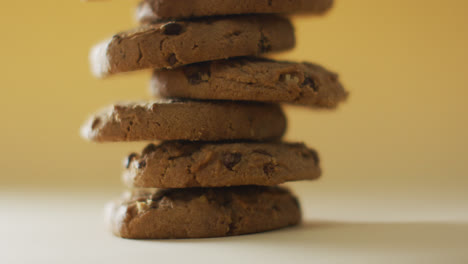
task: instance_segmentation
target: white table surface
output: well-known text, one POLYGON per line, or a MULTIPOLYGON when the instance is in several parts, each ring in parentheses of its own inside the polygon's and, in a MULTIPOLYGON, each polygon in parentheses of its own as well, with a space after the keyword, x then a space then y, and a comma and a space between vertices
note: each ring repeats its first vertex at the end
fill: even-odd
POLYGON ((468 222, 431 220, 418 221, 396 220, 396 216, 386 217, 379 212, 380 220, 368 220, 363 212, 352 213, 343 206, 343 210, 322 210, 323 220, 312 219, 306 209, 304 222, 301 226, 267 233, 225 238, 180 240, 144 241, 127 240, 114 237, 106 230, 102 220, 102 205, 113 196, 109 193, 73 193, 39 192, 25 193, 3 191, 0 195, 0 263, 181 263, 468 263, 468 222), (390 223, 381 219, 393 219, 390 223))

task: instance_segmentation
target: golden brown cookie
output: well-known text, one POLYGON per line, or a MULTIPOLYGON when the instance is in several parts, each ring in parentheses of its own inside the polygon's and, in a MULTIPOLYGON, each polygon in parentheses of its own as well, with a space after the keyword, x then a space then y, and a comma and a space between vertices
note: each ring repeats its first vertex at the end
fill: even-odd
POLYGON ((90 140, 101 142, 134 141, 177 140, 203 141, 238 140, 266 140, 279 139, 284 134, 286 127, 286 118, 280 106, 271 104, 231 102, 187 101, 167 100, 163 100, 154 102, 138 104, 134 103, 122 104, 116 104, 102 111, 90 118, 88 122, 82 127, 82 136, 90 140))
POLYGON ((155 70, 151 84, 151 89, 154 95, 160 97, 174 97, 200 99, 254 101, 285 103, 304 105, 312 107, 329 108, 334 108, 340 103, 346 100, 348 94, 338 80, 338 75, 318 65, 309 63, 298 63, 270 60, 261 58, 248 57, 206 62, 188 65, 172 70, 155 70))
POLYGON ((129 195, 122 201, 118 201, 108 205, 106 217, 111 229, 115 235, 125 238, 138 239, 196 238, 219 237, 261 232, 282 228, 298 224, 302 218, 298 201, 289 191, 278 187, 243 186, 243 187, 209 188, 179 189, 172 189, 141 192, 137 194, 129 195))
POLYGON ((213 143, 179 142, 170 141, 158 145, 150 144, 139 154, 132 153, 125 161, 126 170, 123 175, 124 182, 130 187, 156 188, 218 187, 248 185, 258 185, 273 186, 287 181, 310 180, 318 178, 321 173, 317 151, 307 148, 304 144, 282 143, 278 142, 260 143, 249 142, 239 143, 213 143))
POLYGON ((93 73, 98 77, 103 77, 110 74, 132 71, 149 68, 171 68, 192 63, 242 56, 256 55, 272 51, 281 51, 293 48, 295 44, 294 30, 289 20, 282 17, 271 15, 262 15, 258 16, 239 16, 208 18, 186 21, 171 22, 143 25, 139 28, 116 35, 93 48, 90 56, 93 73))

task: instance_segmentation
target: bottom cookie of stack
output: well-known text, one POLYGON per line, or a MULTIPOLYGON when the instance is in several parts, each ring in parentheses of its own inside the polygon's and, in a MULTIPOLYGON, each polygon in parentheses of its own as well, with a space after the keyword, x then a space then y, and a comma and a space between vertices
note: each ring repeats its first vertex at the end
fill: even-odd
POLYGON ((110 227, 115 235, 125 238, 138 239, 196 238, 218 237, 263 232, 295 225, 301 222, 301 215, 300 206, 296 198, 286 189, 279 187, 249 186, 239 187, 207 188, 167 189, 135 189, 135 191, 124 194, 121 200, 109 204, 106 211, 106 217, 110 227))

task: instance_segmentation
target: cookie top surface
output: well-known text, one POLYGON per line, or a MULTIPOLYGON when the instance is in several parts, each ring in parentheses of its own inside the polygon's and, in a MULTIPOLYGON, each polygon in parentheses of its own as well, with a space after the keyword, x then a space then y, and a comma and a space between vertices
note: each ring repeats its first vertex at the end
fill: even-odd
POLYGON ((317 179, 321 174, 317 151, 307 148, 304 144, 272 142, 266 143, 208 143, 186 142, 165 142, 159 145, 150 144, 139 154, 134 153, 128 156, 125 163, 126 170, 123 175, 124 182, 130 187, 157 188, 219 187, 249 185, 258 185, 273 186, 289 181, 317 179))
POLYGON ((187 21, 168 22, 143 25, 139 28, 118 34, 96 46, 91 51, 90 58, 93 73, 98 77, 102 77, 112 74, 151 68, 172 68, 188 64, 232 57, 256 55, 272 51, 281 51, 293 48, 295 44, 294 30, 289 20, 285 18, 273 15, 261 15, 257 16, 233 16, 198 19, 187 21))
POLYGON ((174 19, 223 15, 246 14, 283 13, 297 13, 322 14, 329 10, 333 4, 333 0, 276 0, 272 1, 262 0, 181 0, 177 1, 169 0, 143 0, 137 8, 136 16, 139 21, 174 19))
POLYGON ((281 138, 286 129, 286 118, 280 106, 272 104, 229 102, 186 101, 163 100, 149 103, 123 103, 113 105, 91 117, 82 128, 82 137, 99 142, 134 141, 177 140, 203 141, 238 140, 271 140, 281 138))
POLYGON ((295 197, 287 190, 277 187, 266 187, 244 186, 245 187, 177 189, 148 191, 139 191, 135 194, 127 194, 123 200, 108 204, 106 218, 114 234, 121 237, 138 239, 191 238, 214 237, 236 235, 259 232, 281 228, 299 223, 301 216, 299 205, 295 197))
POLYGON ((346 100, 348 94, 338 80, 338 75, 318 65, 310 63, 298 63, 279 61, 250 57, 227 59, 187 65, 173 70, 155 70, 151 84, 151 90, 155 96, 164 97, 171 97, 220 100, 256 101, 298 104, 312 107, 329 108, 334 108, 340 103, 346 100))

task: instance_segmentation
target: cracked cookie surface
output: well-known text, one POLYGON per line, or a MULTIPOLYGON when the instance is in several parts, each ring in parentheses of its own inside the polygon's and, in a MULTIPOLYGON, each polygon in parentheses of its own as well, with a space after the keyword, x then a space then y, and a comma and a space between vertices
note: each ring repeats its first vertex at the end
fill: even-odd
POLYGON ((90 57, 92 70, 95 76, 102 77, 112 74, 150 68, 173 68, 187 64, 233 57, 257 55, 268 52, 281 51, 293 48, 295 44, 294 30, 289 20, 280 16, 270 15, 248 16, 236 16, 196 19, 188 21, 176 21, 143 25, 136 29, 120 33, 94 47, 91 52, 90 57))
POLYGON ((160 100, 155 102, 143 103, 126 103, 116 104, 94 115, 86 122, 81 131, 83 137, 90 140, 100 142, 137 141, 175 140, 204 141, 237 140, 272 140, 281 138, 286 129, 286 118, 280 106, 274 104, 229 102, 166 100, 160 100))
POLYGON ((317 152, 300 143, 283 143, 279 142, 259 143, 250 142, 238 143, 208 143, 186 142, 165 142, 159 145, 150 144, 139 154, 134 153, 129 155, 125 163, 126 170, 123 175, 123 180, 128 187, 151 188, 177 188, 200 187, 217 187, 251 185, 273 186, 287 181, 312 180, 320 177, 321 171, 317 152))
POLYGON ((282 228, 298 224, 301 219, 300 207, 296 198, 286 189, 278 187, 243 186, 243 187, 172 189, 152 190, 139 190, 132 194, 126 194, 123 200, 109 204, 106 210, 106 219, 115 235, 126 238, 139 239, 192 238, 219 237, 261 232, 282 228))
POLYGON ((270 60, 261 58, 245 57, 192 64, 171 70, 155 70, 151 83, 151 88, 153 95, 161 97, 171 97, 219 100, 259 101, 268 102, 287 103, 324 108, 335 108, 340 103, 346 100, 348 94, 338 80, 338 75, 316 64, 308 63, 298 63, 270 60))
POLYGON ((220 15, 247 14, 278 13, 295 13, 322 14, 329 10, 333 4, 333 0, 181 0, 177 1, 171 0, 144 0, 139 5, 137 9, 136 16, 139 21, 145 21, 157 19, 161 20, 175 18, 181 18, 200 17, 220 15))

